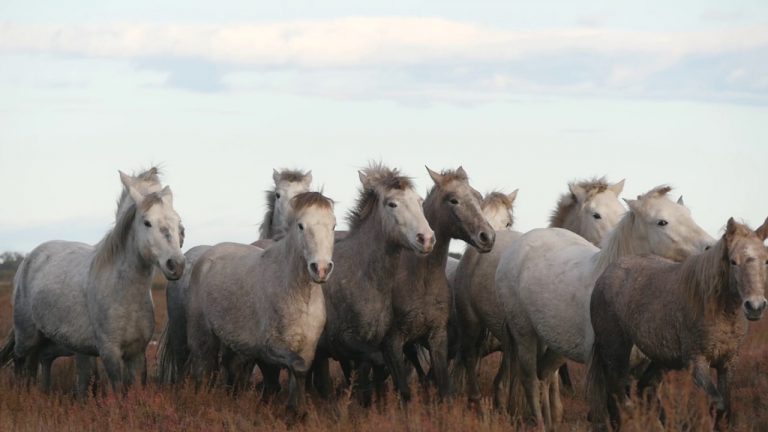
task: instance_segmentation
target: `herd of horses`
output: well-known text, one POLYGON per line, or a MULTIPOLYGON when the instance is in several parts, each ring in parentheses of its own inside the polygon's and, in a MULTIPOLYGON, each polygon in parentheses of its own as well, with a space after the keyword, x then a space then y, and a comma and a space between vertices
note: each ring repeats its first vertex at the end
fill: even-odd
POLYGON ((730 417, 729 379, 749 321, 761 319, 766 303, 768 218, 756 231, 730 218, 720 239, 714 239, 696 224, 681 200, 670 200, 670 187, 659 186, 621 205, 624 181, 611 184, 600 178, 571 183, 558 201, 548 226, 523 233, 513 231, 513 205, 518 192, 480 194, 470 184, 464 168, 428 173, 434 184, 423 200, 409 177, 375 162, 359 172, 360 188, 356 204, 347 217, 348 231, 337 231, 333 200, 311 189, 312 172, 275 171, 259 240, 251 244, 224 243, 195 247, 182 255, 184 230, 169 187, 162 184, 156 167, 135 175, 119 174, 123 189, 118 202, 114 227, 97 245, 52 240, 37 247, 23 261, 14 278, 13 326, 0 351, 0 363, 13 365, 19 378, 32 383, 42 368, 42 387, 50 390, 52 361, 61 356, 75 356, 77 396, 85 396, 97 382, 96 357, 100 358, 115 393, 126 390, 136 379, 147 380, 146 350, 154 331, 154 311, 149 289, 157 268, 167 278, 167 324, 158 347, 158 379, 169 385, 190 379, 199 387, 221 383, 235 392, 249 385, 255 366, 261 371, 263 397, 273 396, 281 390, 280 371, 288 370, 288 410, 298 417, 305 413, 308 386, 325 398, 335 394, 329 370, 331 358, 340 363, 345 379, 365 405, 381 395, 389 377, 404 404, 410 397, 409 379, 415 370, 425 385, 434 384, 441 399, 462 392, 474 403, 482 397, 478 380, 479 361, 492 352, 502 351, 502 360, 493 385, 493 402, 499 410, 509 407, 515 381, 522 383, 530 420, 547 429, 561 420, 560 381, 569 384, 565 360, 588 364, 587 393, 594 428, 618 427, 632 373, 638 380, 637 391, 652 398, 665 370, 690 368, 694 381, 710 396, 718 424, 730 417), (459 261, 448 256, 450 240, 460 239, 469 245, 459 261), (712 382, 710 368, 717 370, 717 385, 712 382))

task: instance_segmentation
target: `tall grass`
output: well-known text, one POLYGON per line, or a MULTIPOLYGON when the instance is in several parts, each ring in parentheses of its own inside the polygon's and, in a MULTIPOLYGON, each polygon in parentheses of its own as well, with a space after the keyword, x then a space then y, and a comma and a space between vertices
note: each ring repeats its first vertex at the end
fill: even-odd
MULTIPOLYGON (((74 368, 71 359, 58 359, 54 366, 53 394, 43 394, 33 385, 30 389, 16 381, 10 369, 0 370, 0 431, 99 431, 170 430, 241 431, 245 430, 354 431, 360 430, 375 431, 407 430, 412 431, 500 431, 533 429, 519 417, 512 418, 492 411, 490 400, 492 380, 500 357, 495 354, 481 365, 481 386, 486 397, 479 407, 469 407, 462 395, 439 404, 433 393, 414 387, 414 400, 406 407, 401 407, 391 390, 385 399, 371 408, 361 407, 349 392, 343 392, 331 402, 311 396, 308 417, 300 424, 292 424, 284 411, 285 391, 271 404, 261 402, 257 391, 252 389, 233 397, 221 389, 197 392, 188 383, 174 388, 162 387, 153 383, 144 388, 136 386, 124 397, 116 397, 108 393, 104 371, 98 396, 79 402, 71 396, 74 382, 74 368)), ((658 421, 658 405, 633 397, 624 409, 625 431, 676 430, 702 430, 711 427, 706 395, 694 385, 686 372, 676 372, 665 376, 659 395, 668 420, 663 428, 658 421)), ((733 388, 735 417, 732 421, 733 430, 741 431, 768 431, 768 339, 768 319, 751 327, 734 375, 733 388)), ((586 419, 587 406, 583 396, 585 368, 572 363, 571 370, 576 390, 574 395, 564 395, 565 418, 558 431, 586 431, 590 426, 586 419)), ((0 337, 11 328, 10 283, 0 283, 0 337)), ((153 290, 157 322, 155 342, 165 322, 165 293, 161 282, 153 290)), ((149 348, 150 372, 154 373, 156 344, 152 342, 149 348)), ((334 369, 334 380, 341 382, 340 371, 334 369)))

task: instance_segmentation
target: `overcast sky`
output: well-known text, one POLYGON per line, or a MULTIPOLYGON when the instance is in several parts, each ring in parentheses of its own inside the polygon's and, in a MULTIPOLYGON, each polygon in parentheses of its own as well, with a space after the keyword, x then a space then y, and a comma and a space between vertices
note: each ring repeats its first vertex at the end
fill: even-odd
POLYGON ((256 239, 264 208, 263 191, 270 186, 272 167, 312 169, 317 184, 336 200, 339 221, 355 198, 358 181, 356 171, 370 160, 381 160, 414 177, 422 194, 431 185, 423 165, 436 169, 464 166, 477 190, 520 188, 516 209, 520 231, 542 226, 569 180, 605 174, 612 182, 626 177, 625 197, 632 197, 664 182, 673 185, 705 229, 716 236, 731 215, 758 226, 768 214, 768 1, 647 1, 625 6, 613 1, 552 2, 464 1, 293 1, 289 2, 103 1, 58 2, 5 0, 0 5, 0 179, 5 195, 0 205, 0 250, 28 251, 44 240, 65 239, 96 243, 112 225, 114 206, 121 187, 117 170, 132 171, 159 162, 175 195, 175 205, 187 228, 187 245, 256 239))

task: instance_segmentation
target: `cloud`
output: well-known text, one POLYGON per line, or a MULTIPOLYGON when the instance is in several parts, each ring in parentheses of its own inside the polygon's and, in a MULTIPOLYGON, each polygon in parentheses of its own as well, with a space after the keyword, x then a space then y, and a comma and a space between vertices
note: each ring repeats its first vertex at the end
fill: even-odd
POLYGON ((0 24, 0 53, 47 53, 59 55, 136 60, 138 67, 167 72, 166 85, 199 91, 220 91, 245 82, 259 87, 332 94, 337 97, 436 98, 483 92, 472 99, 508 97, 510 93, 530 92, 541 93, 639 95, 659 94, 674 95, 659 87, 659 76, 686 69, 688 64, 715 63, 714 58, 740 56, 746 65, 743 72, 714 70, 723 76, 691 71, 701 80, 688 88, 714 89, 700 94, 718 94, 729 100, 751 99, 768 100, 768 92, 761 77, 766 75, 768 65, 760 59, 768 56, 768 26, 673 32, 619 30, 607 28, 563 28, 544 30, 511 30, 437 18, 395 17, 355 17, 339 19, 220 25, 162 24, 62 25, 0 24), (345 88, 359 83, 361 90, 345 88), (285 75, 296 78, 287 83, 285 75))

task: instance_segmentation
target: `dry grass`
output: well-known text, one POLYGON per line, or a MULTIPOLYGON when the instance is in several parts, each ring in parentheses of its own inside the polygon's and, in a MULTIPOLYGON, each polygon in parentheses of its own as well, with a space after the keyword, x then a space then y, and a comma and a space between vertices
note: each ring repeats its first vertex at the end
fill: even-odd
MULTIPOLYGON (((115 397, 102 391, 100 396, 81 402, 71 396, 74 370, 71 359, 58 359, 54 367, 54 392, 48 395, 16 383, 10 369, 0 370, 0 430, 37 431, 60 431, 195 430, 218 431, 261 430, 347 431, 356 430, 379 431, 403 430, 418 431, 496 431, 528 428, 520 419, 492 413, 489 400, 485 400, 480 410, 469 408, 462 397, 447 403, 437 403, 430 392, 414 391, 415 398, 407 408, 401 408, 391 391, 383 402, 370 409, 361 408, 348 393, 332 402, 311 396, 308 418, 300 424, 290 425, 283 409, 284 393, 273 405, 261 403, 255 390, 247 391, 234 398, 220 389, 197 393, 188 385, 172 389, 151 384, 145 388, 137 386, 126 397, 115 397)), ((738 431, 768 431, 768 399, 764 396, 768 390, 768 325, 764 320, 751 328, 734 379, 735 417, 731 426, 738 431)), ((692 383, 688 375, 682 372, 667 375, 662 386, 661 399, 668 418, 665 430, 700 430, 710 427, 707 399, 692 383)), ((585 421, 587 408, 582 393, 584 382, 584 366, 571 365, 577 395, 564 397, 565 418, 558 431, 587 431, 590 425, 585 421)), ((655 409, 635 399, 626 412, 626 431, 664 430, 658 424, 655 409)), ((10 287, 9 283, 0 283, 0 336, 4 336, 11 326, 10 287)), ((483 362, 481 373, 484 394, 490 395, 492 379, 499 361, 498 354, 483 362)), ((157 315, 157 337, 165 319, 165 298, 161 283, 153 291, 157 315)), ((149 349, 150 371, 154 371, 155 343, 149 349)), ((340 372, 335 370, 335 379, 340 381, 340 372)))

